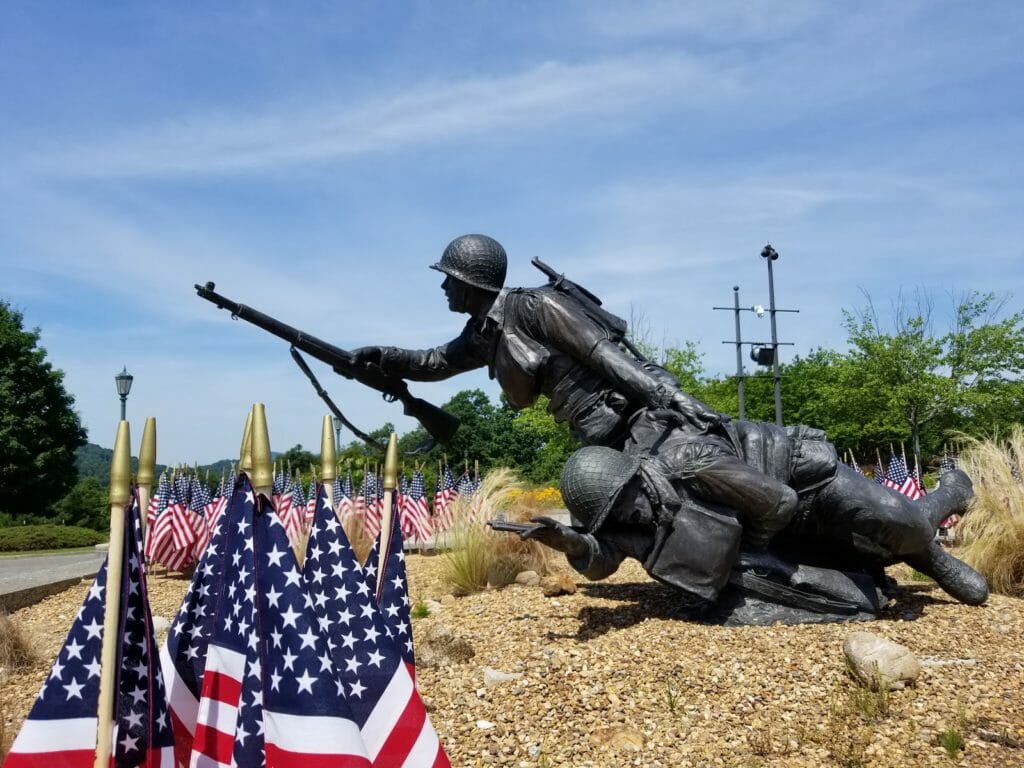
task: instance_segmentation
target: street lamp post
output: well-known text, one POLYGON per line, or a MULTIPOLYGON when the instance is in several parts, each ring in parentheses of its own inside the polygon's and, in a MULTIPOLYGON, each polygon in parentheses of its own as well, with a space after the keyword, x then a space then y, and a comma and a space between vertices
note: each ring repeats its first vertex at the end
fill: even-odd
POLYGON ((336 416, 332 416, 332 421, 335 434, 335 450, 337 451, 340 446, 340 437, 342 425, 341 419, 336 416))
POLYGON ((120 398, 121 406, 120 418, 123 422, 126 418, 126 401, 132 385, 133 380, 133 376, 128 373, 125 365, 122 372, 115 376, 115 382, 117 391, 120 398))

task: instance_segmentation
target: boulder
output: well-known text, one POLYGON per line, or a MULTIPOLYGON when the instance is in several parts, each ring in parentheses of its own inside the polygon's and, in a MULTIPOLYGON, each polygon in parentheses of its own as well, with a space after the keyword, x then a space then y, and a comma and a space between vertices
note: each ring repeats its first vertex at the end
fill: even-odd
POLYGON ((921 664, 911 651, 904 646, 870 632, 856 631, 847 636, 844 642, 843 649, 851 671, 862 684, 874 690, 883 687, 889 690, 897 690, 915 682, 921 671, 921 664))

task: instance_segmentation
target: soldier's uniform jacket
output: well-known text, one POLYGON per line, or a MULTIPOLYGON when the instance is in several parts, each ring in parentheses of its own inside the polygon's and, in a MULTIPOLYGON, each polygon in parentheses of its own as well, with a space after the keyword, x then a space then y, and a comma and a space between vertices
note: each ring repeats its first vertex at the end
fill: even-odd
POLYGON ((637 361, 612 340, 610 333, 577 299, 551 286, 502 290, 484 319, 471 318, 457 339, 430 349, 412 351, 388 346, 382 349, 381 368, 407 379, 427 381, 444 379, 465 371, 487 366, 490 377, 497 380, 511 405, 517 409, 533 405, 541 393, 550 399, 549 410, 557 420, 568 422, 572 433, 585 444, 620 445, 629 417, 643 407, 666 407, 679 386, 674 378, 661 367, 637 361))

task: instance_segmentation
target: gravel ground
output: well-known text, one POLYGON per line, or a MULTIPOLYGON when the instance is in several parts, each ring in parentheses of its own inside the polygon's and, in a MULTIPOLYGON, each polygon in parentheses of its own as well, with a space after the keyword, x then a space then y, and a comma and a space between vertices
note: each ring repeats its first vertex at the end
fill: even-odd
MULTIPOLYGON (((931 584, 912 581, 906 568, 889 569, 904 589, 885 619, 865 624, 722 628, 671 619, 672 591, 650 581, 637 564, 627 563, 610 579, 592 584, 578 577, 578 592, 547 599, 537 587, 512 586, 458 599, 446 594, 440 576, 442 557, 409 556, 410 588, 414 601, 433 601, 431 616, 413 620, 417 638, 440 623, 470 644, 476 654, 466 663, 417 669, 417 682, 454 766, 878 766, 1024 766, 1024 600, 994 596, 983 609, 958 605, 931 584), (853 629, 866 629, 908 646, 925 666, 916 686, 888 694, 888 714, 870 720, 855 699, 858 689, 845 674, 842 641, 853 629), (961 733, 966 745, 954 760, 939 743, 938 733, 947 730, 961 733), (485 683, 485 668, 515 675, 513 680, 485 683)), ((28 711, 88 587, 84 583, 13 615, 33 640, 40 660, 33 668, 5 676, 3 690, 7 727, 14 730, 28 711)), ((183 579, 155 576, 150 585, 154 614, 172 618, 188 583, 183 579)))

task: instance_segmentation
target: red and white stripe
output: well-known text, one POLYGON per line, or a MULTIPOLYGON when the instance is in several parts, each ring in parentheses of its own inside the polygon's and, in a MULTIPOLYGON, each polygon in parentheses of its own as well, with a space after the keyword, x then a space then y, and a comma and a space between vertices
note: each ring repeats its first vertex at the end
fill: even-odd
POLYGON ((50 768, 58 766, 69 768, 91 768, 95 760, 98 721, 96 717, 86 718, 68 718, 53 720, 25 720, 11 749, 3 764, 4 768, 50 768))
POLYGON ((370 764, 357 726, 352 720, 342 717, 298 715, 264 709, 266 768, 293 768, 297 766, 308 766, 312 768, 369 768, 370 764))
POLYGON ((211 643, 208 648, 201 693, 197 709, 196 723, 192 747, 192 768, 231 768, 239 706, 246 663, 245 655, 211 643))

